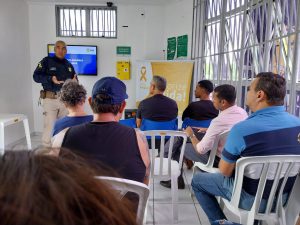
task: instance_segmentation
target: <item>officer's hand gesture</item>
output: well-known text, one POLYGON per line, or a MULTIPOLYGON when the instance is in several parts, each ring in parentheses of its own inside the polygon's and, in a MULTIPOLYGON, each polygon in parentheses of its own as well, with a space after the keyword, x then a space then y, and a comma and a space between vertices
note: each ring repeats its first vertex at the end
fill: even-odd
POLYGON ((55 84, 59 84, 57 85, 62 84, 65 82, 63 81, 58 81, 56 77, 57 76, 52 76, 52 82, 55 84))

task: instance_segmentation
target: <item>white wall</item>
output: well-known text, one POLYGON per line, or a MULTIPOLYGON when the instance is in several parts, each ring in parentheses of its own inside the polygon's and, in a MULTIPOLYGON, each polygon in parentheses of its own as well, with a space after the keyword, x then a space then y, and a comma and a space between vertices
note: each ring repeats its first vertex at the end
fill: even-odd
MULTIPOLYGON (((191 11, 185 6, 181 10, 184 1, 180 0, 168 5, 129 5, 121 4, 117 5, 118 15, 118 39, 86 38, 61 38, 68 44, 90 44, 98 46, 98 76, 94 77, 87 77, 79 76, 79 81, 86 87, 89 96, 94 82, 104 76, 116 76, 116 61, 122 59, 116 56, 116 46, 121 45, 127 45, 132 47, 132 53, 130 58, 131 64, 131 80, 125 82, 128 92, 129 98, 127 102, 127 108, 135 108, 135 88, 136 60, 152 60, 150 59, 160 60, 164 59, 163 49, 166 49, 166 41, 168 36, 173 35, 172 31, 176 29, 176 35, 191 34, 191 21, 192 15, 185 16, 185 13, 191 11), (165 19, 170 16, 175 18, 177 14, 180 18, 179 20, 165 19), (178 25, 176 21, 181 22, 178 25), (180 28, 178 26, 186 26, 180 28), (122 26, 128 26, 127 28, 122 26)), ((32 74, 38 62, 47 54, 46 47, 48 43, 53 43, 57 40, 55 26, 55 3, 45 3, 29 2, 29 28, 30 42, 31 64, 31 72, 32 74)), ((42 131, 42 107, 37 107, 38 95, 42 85, 32 82, 32 90, 35 122, 34 131, 42 131)), ((192 1, 188 0, 190 7, 192 9, 192 1)), ((89 110, 88 105, 85 109, 89 110)))
MULTIPOLYGON (((28 22, 28 10, 27 5, 24 1, 16 0, 2 0, 0 10, 0 53, 1 57, 0 64, 0 113, 19 113, 26 114, 29 119, 31 131, 33 131, 33 120, 32 85, 32 81, 30 66, 29 41, 28 22)), ((25 135, 22 125, 20 123, 5 130, 5 145, 24 137, 25 135)))
POLYGON ((164 43, 164 48, 167 49, 167 39, 170 37, 175 37, 187 34, 188 36, 188 54, 187 59, 191 59, 191 51, 192 31, 193 9, 193 1, 191 0, 179 0, 176 2, 168 5, 165 10, 165 27, 164 32, 165 30, 164 43))

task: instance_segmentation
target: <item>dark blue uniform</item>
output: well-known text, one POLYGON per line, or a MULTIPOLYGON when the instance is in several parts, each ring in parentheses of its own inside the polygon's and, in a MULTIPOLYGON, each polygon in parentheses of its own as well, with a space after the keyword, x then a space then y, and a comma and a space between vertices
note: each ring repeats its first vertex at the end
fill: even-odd
POLYGON ((38 83, 42 83, 43 88, 45 91, 49 91, 56 92, 60 91, 62 84, 54 84, 52 81, 52 76, 56 76, 57 80, 60 81, 65 81, 65 80, 74 78, 75 73, 73 65, 66 59, 60 59, 55 56, 53 57, 46 57, 41 61, 39 63, 37 67, 34 72, 33 77, 34 81, 38 83))

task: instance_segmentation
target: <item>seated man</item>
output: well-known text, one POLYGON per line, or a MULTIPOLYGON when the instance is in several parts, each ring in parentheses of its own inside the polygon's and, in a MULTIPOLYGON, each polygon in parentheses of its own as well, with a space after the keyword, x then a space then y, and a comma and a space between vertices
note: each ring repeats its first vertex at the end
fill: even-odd
MULTIPOLYGON (((214 106, 211 100, 210 99, 210 95, 212 91, 213 93, 213 84, 211 81, 207 80, 203 80, 199 81, 194 92, 196 98, 198 98, 201 100, 190 103, 186 109, 184 111, 182 115, 182 122, 183 120, 188 118, 201 121, 202 120, 210 120, 216 117, 219 113, 219 112, 214 106)), ((184 161, 189 169, 193 168, 193 161, 192 161, 188 159, 184 158, 184 161)), ((176 155, 178 156, 173 155, 173 158, 178 158, 179 160, 179 154, 176 155)), ((178 144, 183 142, 182 141, 178 143, 178 144)))
MULTIPOLYGON (((198 132, 206 133, 200 141, 198 139, 191 127, 187 127, 185 131, 191 141, 194 148, 187 147, 185 153, 185 157, 191 160, 201 162, 205 164, 208 161, 209 153, 213 146, 215 138, 220 134, 227 130, 231 130, 232 126, 248 117, 247 112, 243 109, 235 105, 236 96, 236 92, 234 86, 228 84, 224 84, 219 86, 214 89, 213 98, 213 104, 216 109, 220 110, 220 114, 214 119, 212 121, 208 129, 203 128, 198 130, 198 132)), ((217 166, 220 159, 221 153, 224 146, 224 140, 221 140, 218 145, 218 149, 217 154, 215 160, 217 166)))
POLYGON ((66 128, 84 123, 90 122, 94 119, 92 115, 87 115, 84 110, 84 107, 86 99, 86 92, 85 88, 76 81, 72 80, 67 80, 62 87, 60 91, 60 101, 64 104, 68 111, 68 115, 64 117, 57 120, 54 125, 52 133, 52 136, 54 136, 62 130, 66 128))
MULTIPOLYGON (((230 130, 233 125, 241 121, 246 119, 248 115, 245 110, 235 105, 236 96, 236 92, 234 86, 228 84, 224 84, 219 86, 214 89, 213 98, 213 104, 216 109, 220 110, 220 114, 214 119, 212 121, 208 129, 199 129, 201 132, 206 131, 202 139, 198 141, 198 139, 191 127, 187 127, 185 131, 189 137, 192 143, 187 143, 185 151, 184 156, 190 160, 204 163, 207 163, 209 155, 209 151, 212 149, 215 140, 217 136, 227 130, 230 130)), ((224 141, 220 141, 217 154, 215 160, 216 163, 218 163, 220 155, 224 145, 224 141)), ((161 181, 160 184, 170 189, 171 185, 170 181, 161 181)), ((181 175, 178 180, 178 184, 181 184, 180 188, 184 187, 184 181, 181 175)), ((173 151, 180 151, 180 148, 176 147, 173 151)), ((179 153, 173 153, 174 155, 177 154, 179 153)))
MULTIPOLYGON (((219 113, 219 111, 214 107, 213 103, 210 99, 210 95, 214 88, 212 82, 208 80, 203 80, 199 81, 194 92, 196 98, 198 98, 201 100, 190 103, 187 108, 183 111, 182 118, 182 122, 183 120, 188 118, 201 121, 202 120, 210 120, 216 117, 219 113)), ((180 151, 176 151, 172 156, 173 160, 179 161, 180 153, 180 151)), ((187 166, 189 170, 193 165, 193 161, 184 158, 185 162, 187 166)), ((175 146, 177 146, 181 147, 183 139, 181 138, 176 138, 175 142, 175 146)), ((165 157, 167 157, 167 151, 165 151, 165 157)), ((165 149, 168 149, 168 145, 167 145, 165 149)))
POLYGON ((194 92, 196 98, 198 98, 201 100, 190 103, 187 108, 183 111, 182 117, 182 121, 184 121, 184 119, 189 118, 196 120, 209 120, 214 118, 218 115, 218 111, 214 106, 211 100, 210 99, 210 94, 213 90, 213 84, 211 81, 207 80, 202 80, 200 81, 199 81, 194 92))
MULTIPOLYGON (((123 178, 134 180, 140 182, 148 183, 149 170, 150 166, 150 159, 149 159, 147 142, 143 134, 137 131, 133 128, 122 125, 118 122, 123 112, 126 105, 125 101, 128 97, 126 93, 126 87, 124 83, 115 77, 104 77, 96 82, 92 90, 92 96, 88 100, 94 114, 94 120, 89 123, 76 126, 69 128, 67 131, 63 130, 61 136, 65 132, 62 144, 62 147, 70 149, 88 159, 90 163, 103 164, 115 170, 123 178)), ((54 148, 60 145, 54 142, 54 148)))
POLYGON ((174 119, 177 117, 178 111, 177 103, 172 99, 163 95, 167 85, 166 79, 160 76, 153 76, 150 87, 149 91, 151 97, 147 98, 140 102, 137 112, 136 118, 137 128, 141 126, 142 119, 147 119, 155 121, 169 121, 174 119))
MULTIPOLYGON (((217 201, 215 196, 220 196, 230 200, 233 188, 234 177, 232 177, 235 166, 235 162, 241 157, 295 154, 300 154, 300 144, 296 138, 300 132, 300 119, 287 113, 284 106, 284 99, 286 92, 286 82, 284 78, 277 74, 267 72, 258 74, 251 84, 247 94, 247 104, 252 112, 248 119, 237 124, 231 129, 225 145, 219 165, 220 173, 197 173, 193 178, 192 183, 192 187, 199 202, 211 223, 217 220, 226 219, 226 218, 217 201)), ((246 177, 256 172, 257 167, 246 168, 245 174, 247 182, 244 182, 241 197, 240 206, 245 209, 250 209, 254 200, 254 196, 257 190, 256 180, 246 177)), ((265 190, 267 194, 271 190, 265 190)))

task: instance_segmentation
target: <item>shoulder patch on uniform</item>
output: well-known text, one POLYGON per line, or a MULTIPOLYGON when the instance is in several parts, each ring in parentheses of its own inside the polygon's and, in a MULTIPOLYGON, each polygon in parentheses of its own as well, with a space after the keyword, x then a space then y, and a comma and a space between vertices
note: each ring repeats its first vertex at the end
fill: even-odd
POLYGON ((68 67, 69 72, 72 72, 72 68, 70 67, 68 67))
POLYGON ((42 68, 42 63, 40 61, 38 64, 38 68, 42 68))

